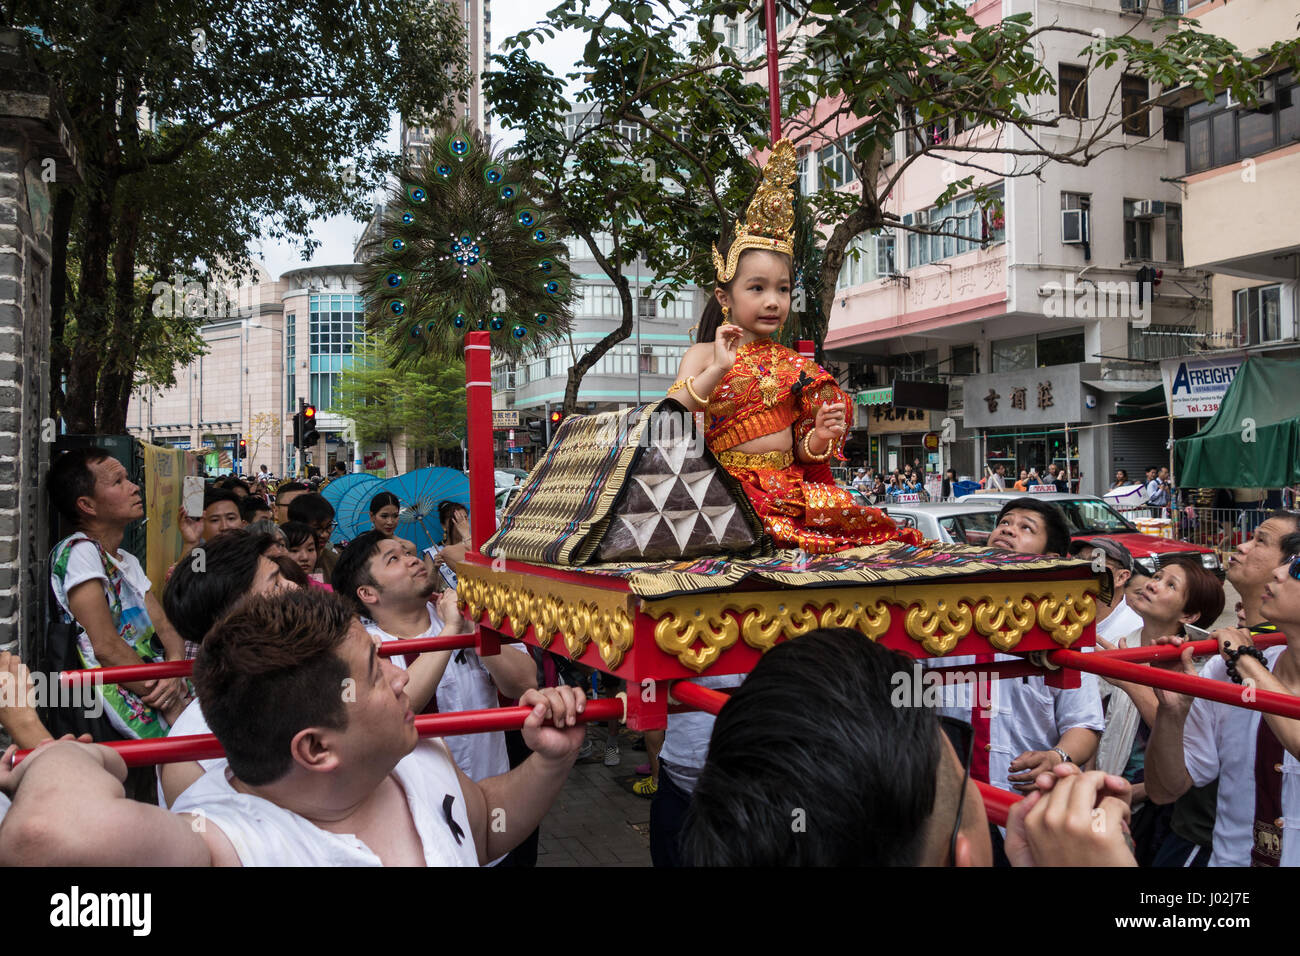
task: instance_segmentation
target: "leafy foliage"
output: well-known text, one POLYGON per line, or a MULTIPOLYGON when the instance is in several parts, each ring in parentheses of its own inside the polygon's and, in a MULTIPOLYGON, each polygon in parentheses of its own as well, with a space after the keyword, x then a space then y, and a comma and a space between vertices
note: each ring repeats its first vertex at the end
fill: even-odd
POLYGON ((34 52, 39 66, 60 80, 80 146, 86 182, 61 184, 55 199, 54 331, 64 349, 55 349, 54 396, 73 432, 121 432, 141 352, 150 353, 145 379, 167 380, 161 369, 192 357, 198 338, 176 326, 159 329, 149 303, 132 294, 138 264, 148 283, 180 277, 205 280, 215 269, 235 278, 249 272, 248 244, 255 238, 302 238, 305 255, 314 247, 308 226, 317 216, 366 212, 366 200, 397 160, 383 149, 391 112, 436 118, 450 115, 456 95, 468 85, 462 29, 451 5, 413 0, 305 0, 290 5, 251 0, 181 0, 87 4, 73 0, 15 0, 9 21, 40 38, 34 52), (57 388, 66 372, 67 395, 57 388))

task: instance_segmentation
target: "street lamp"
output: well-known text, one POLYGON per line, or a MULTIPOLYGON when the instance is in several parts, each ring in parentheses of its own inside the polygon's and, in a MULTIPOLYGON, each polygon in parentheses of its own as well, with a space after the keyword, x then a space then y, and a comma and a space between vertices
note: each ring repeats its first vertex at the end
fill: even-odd
MULTIPOLYGON (((267 330, 277 333, 281 339, 280 347, 282 376, 282 380, 279 390, 279 399, 280 411, 278 420, 279 426, 277 439, 279 463, 279 474, 282 478, 286 475, 287 463, 284 457, 284 436, 285 396, 287 388, 287 376, 284 343, 284 329, 255 323, 247 319, 243 319, 240 324, 244 330, 257 329, 267 330)), ((250 410, 250 425, 251 423, 251 408, 250 410)))

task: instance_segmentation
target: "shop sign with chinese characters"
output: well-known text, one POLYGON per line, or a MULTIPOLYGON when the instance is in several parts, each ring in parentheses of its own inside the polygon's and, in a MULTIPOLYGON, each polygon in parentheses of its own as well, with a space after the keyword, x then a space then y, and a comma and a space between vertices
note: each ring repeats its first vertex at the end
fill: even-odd
POLYGON ((859 407, 856 414, 860 421, 865 419, 869 434, 881 434, 919 432, 926 432, 931 430, 930 412, 924 410, 900 408, 890 405, 875 405, 864 408, 859 407))
POLYGON ((1097 411, 1085 409, 1083 378, 1092 375, 1097 366, 1075 365, 1022 370, 1011 372, 966 377, 963 384, 964 400, 964 424, 968 427, 993 427, 1009 425, 1040 425, 1093 420, 1097 415, 1097 411))

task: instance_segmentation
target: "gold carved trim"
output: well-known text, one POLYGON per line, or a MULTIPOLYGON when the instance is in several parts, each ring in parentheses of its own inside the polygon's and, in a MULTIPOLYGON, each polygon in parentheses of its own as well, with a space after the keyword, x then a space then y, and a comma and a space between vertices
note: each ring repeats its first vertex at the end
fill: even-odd
POLYGON ((460 606, 471 619, 477 621, 485 614, 491 627, 499 629, 504 619, 510 619, 513 636, 522 638, 531 626, 537 644, 548 649, 557 633, 562 636, 565 650, 570 658, 577 659, 584 653, 589 643, 594 641, 605 664, 612 669, 619 666, 633 642, 633 615, 630 596, 622 592, 588 587, 518 573, 463 564, 458 567, 459 580, 458 593, 460 606))
POLYGON ((772 648, 781 637, 795 638, 819 627, 852 627, 874 640, 889 628, 890 610, 881 599, 866 603, 829 595, 820 604, 805 592, 787 591, 774 593, 692 594, 642 603, 642 611, 656 620, 655 637, 657 646, 666 653, 676 656, 682 665, 701 674, 741 637, 750 646, 764 653, 772 648))
POLYGON ((1091 580, 1054 582, 1052 594, 1035 593, 1020 587, 997 587, 984 594, 972 595, 963 584, 925 587, 920 596, 900 595, 898 600, 908 608, 903 625, 908 636, 919 642, 930 655, 939 656, 949 653, 960 639, 973 630, 1001 651, 1011 651, 1036 622, 1058 644, 1067 648, 1080 638, 1085 627, 1095 619, 1096 605, 1092 592, 1098 586, 1091 580))

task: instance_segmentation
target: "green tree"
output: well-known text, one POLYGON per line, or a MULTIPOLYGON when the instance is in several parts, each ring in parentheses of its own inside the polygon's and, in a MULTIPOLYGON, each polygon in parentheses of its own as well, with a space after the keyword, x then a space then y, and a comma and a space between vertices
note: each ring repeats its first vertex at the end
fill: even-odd
MULTIPOLYGON (((777 0, 809 32, 785 40, 779 49, 783 130, 798 146, 834 141, 862 187, 845 191, 832 177, 808 200, 822 240, 820 254, 801 256, 804 311, 787 326, 799 336, 823 342, 837 278, 849 241, 863 232, 886 228, 927 235, 961 235, 951 223, 906 223, 886 206, 903 173, 924 156, 939 157, 953 165, 937 205, 969 190, 991 217, 1001 213, 998 196, 976 178, 1034 175, 1053 162, 1084 166, 1109 150, 1127 148, 1142 140, 1116 132, 1150 108, 1120 96, 1120 73, 1145 77, 1153 92, 1189 83, 1209 97, 1227 85, 1247 104, 1254 98, 1251 80, 1284 64, 1300 63, 1300 39, 1281 39, 1252 61, 1224 39, 1202 32, 1192 19, 1156 20, 1154 40, 1130 32, 1116 36, 1055 24, 1033 24, 1029 14, 1017 14, 981 26, 961 4, 930 0, 777 0), (1055 78, 1042 62, 1042 44, 1061 37, 1077 39, 1095 103, 1110 105, 1098 122, 1079 124, 1060 115, 1055 78), (886 163, 899 133, 909 145, 906 154, 886 163), (859 128, 852 146, 836 135, 841 124, 859 128)), ((747 157, 769 144, 765 48, 754 58, 740 58, 711 27, 716 18, 745 18, 755 4, 738 0, 696 0, 688 6, 665 0, 615 0, 593 15, 586 0, 568 0, 549 14, 550 22, 505 41, 509 51, 483 85, 503 121, 524 131, 520 149, 542 167, 555 203, 563 205, 574 233, 590 243, 593 230, 612 230, 622 239, 613 258, 596 256, 624 299, 624 322, 571 369, 565 408, 572 410, 580 377, 607 349, 631 333, 631 310, 621 269, 642 254, 670 291, 689 277, 707 289, 714 283, 707 247, 740 210, 758 175, 747 157), (566 138, 559 123, 568 108, 561 81, 527 56, 527 49, 565 27, 588 35, 582 60, 569 76, 585 83, 574 99, 592 111, 592 131, 566 138), (637 187, 635 172, 642 167, 679 184, 681 191, 637 187), (644 131, 645 140, 627 146, 616 133, 618 124, 644 131)))
POLYGON ((355 364, 341 373, 338 398, 332 410, 354 421, 356 440, 362 444, 381 443, 387 448, 389 461, 396 470, 395 443, 403 437, 408 448, 426 451, 429 461, 437 460, 441 450, 457 447, 465 434, 466 418, 464 364, 458 361, 404 363, 395 368, 393 346, 369 338, 356 355, 355 364))
POLYGON ((721 55, 718 36, 692 25, 691 17, 662 4, 614 0, 597 16, 580 0, 550 10, 548 23, 507 39, 495 70, 484 76, 484 89, 498 121, 522 134, 514 150, 537 170, 535 191, 558 216, 563 233, 580 238, 619 294, 621 322, 582 354, 575 349, 562 407, 575 412, 581 380, 608 350, 633 335, 636 313, 629 276, 642 261, 657 279, 646 291, 664 301, 709 273, 708 247, 757 181, 748 155, 766 142, 761 88, 745 81, 739 69, 715 70, 711 64, 721 55), (571 102, 564 96, 565 82, 527 52, 567 28, 590 34, 583 56, 569 76, 582 76, 584 85, 571 102), (577 111, 582 122, 569 126, 565 120, 577 111), (596 234, 608 234, 612 243, 602 247, 596 234))
POLYGON ((161 384, 198 349, 198 337, 173 313, 157 313, 136 283, 249 276, 248 242, 260 236, 301 238, 310 253, 309 223, 317 217, 346 212, 362 217, 369 197, 396 160, 382 148, 391 114, 449 117, 456 94, 467 86, 463 32, 451 4, 403 0, 308 0, 290 5, 246 0, 182 0, 178 3, 56 0, 14 0, 9 21, 39 37, 35 58, 62 83, 87 174, 83 186, 59 185, 54 198, 54 254, 51 297, 54 315, 53 400, 71 432, 121 432, 131 389, 142 380, 161 384))

